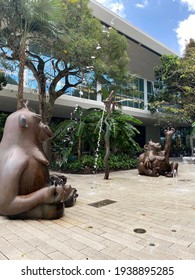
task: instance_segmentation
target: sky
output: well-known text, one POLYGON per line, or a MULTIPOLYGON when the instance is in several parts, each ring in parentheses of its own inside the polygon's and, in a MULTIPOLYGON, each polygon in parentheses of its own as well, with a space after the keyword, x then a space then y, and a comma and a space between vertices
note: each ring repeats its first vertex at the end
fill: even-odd
MULTIPOLYGON (((189 41, 190 37, 191 38, 195 39, 195 0, 95 0, 112 11, 124 19, 137 28, 165 46, 174 51, 177 55, 182 55, 186 45, 189 41)), ((114 20, 113 25, 114 27, 114 20)))

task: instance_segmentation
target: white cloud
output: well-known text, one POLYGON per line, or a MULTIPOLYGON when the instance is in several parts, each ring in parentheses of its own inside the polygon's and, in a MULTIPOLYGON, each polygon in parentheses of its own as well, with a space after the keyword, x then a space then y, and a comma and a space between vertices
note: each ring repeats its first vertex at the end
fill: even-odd
POLYGON ((190 12, 193 12, 184 20, 179 22, 178 25, 177 29, 175 31, 177 35, 179 47, 180 47, 180 53, 182 54, 185 49, 186 45, 189 41, 191 38, 195 39, 195 28, 194 30, 195 22, 195 13, 194 15, 195 9, 195 0, 180 0, 181 4, 185 4, 190 12))
POLYGON ((98 2, 109 9, 113 12, 120 16, 124 18, 126 17, 125 12, 125 7, 121 0, 117 1, 119 0, 95 0, 98 2))
POLYGON ((180 21, 178 27, 175 31, 177 35, 178 41, 180 48, 180 52, 182 53, 185 49, 186 44, 188 43, 190 38, 191 38, 195 39, 195 27, 194 29, 195 23, 195 14, 191 14, 188 18, 182 21, 180 21))
POLYGON ((138 8, 146 8, 144 7, 148 6, 148 1, 147 0, 143 0, 142 3, 137 3, 136 6, 138 8))
POLYGON ((195 0, 180 0, 182 4, 183 3, 186 4, 188 7, 189 11, 195 11, 195 0))

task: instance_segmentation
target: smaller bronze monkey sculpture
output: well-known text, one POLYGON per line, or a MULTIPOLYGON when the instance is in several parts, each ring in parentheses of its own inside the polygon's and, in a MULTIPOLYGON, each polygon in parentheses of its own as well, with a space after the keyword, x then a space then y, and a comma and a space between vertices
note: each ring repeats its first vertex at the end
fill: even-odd
POLYGON ((144 147, 146 151, 139 156, 138 161, 138 171, 140 175, 145 175, 154 177, 158 177, 159 175, 163 175, 167 177, 172 177, 176 175, 178 171, 178 164, 179 163, 175 162, 170 163, 169 160, 170 148, 171 150, 172 137, 175 133, 175 129, 171 127, 168 127, 170 128, 164 130, 165 138, 165 146, 163 151, 160 143, 156 143, 151 140, 144 147))

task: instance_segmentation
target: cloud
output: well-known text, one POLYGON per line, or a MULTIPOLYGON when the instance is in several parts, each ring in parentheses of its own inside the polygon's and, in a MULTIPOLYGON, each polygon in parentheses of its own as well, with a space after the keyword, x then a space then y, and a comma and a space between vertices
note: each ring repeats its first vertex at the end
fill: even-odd
POLYGON ((116 0, 95 0, 98 2, 109 9, 113 12, 120 16, 124 18, 126 17, 125 11, 125 7, 121 0, 120 1, 116 0))
POLYGON ((178 25, 177 29, 175 31, 177 35, 180 51, 181 55, 185 49, 186 45, 189 41, 191 38, 195 39, 195 28, 194 30, 195 22, 195 13, 194 15, 195 9, 195 0, 180 0, 181 3, 186 5, 188 9, 191 13, 185 20, 179 22, 178 25))
POLYGON ((142 9, 146 7, 147 5, 148 7, 148 1, 147 0, 143 0, 142 3, 137 3, 136 6, 138 8, 142 8, 142 9))
POLYGON ((190 14, 188 18, 182 21, 180 21, 178 26, 176 30, 175 31, 177 35, 178 41, 178 42, 180 49, 181 55, 185 49, 186 44, 188 43, 190 38, 191 38, 195 39, 195 27, 194 29, 195 23, 195 14, 190 14))
POLYGON ((183 3, 186 4, 188 6, 188 10, 191 11, 195 11, 195 0, 180 0, 182 4, 183 3))

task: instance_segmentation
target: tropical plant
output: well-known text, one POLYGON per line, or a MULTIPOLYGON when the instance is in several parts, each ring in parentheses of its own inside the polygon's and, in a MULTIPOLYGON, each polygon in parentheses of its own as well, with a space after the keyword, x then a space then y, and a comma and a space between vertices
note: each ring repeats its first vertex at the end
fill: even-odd
MULTIPOLYGON (((77 159, 68 162, 60 167, 60 170, 64 172, 77 173, 85 173, 89 174, 94 172, 94 168, 95 160, 94 156, 90 155, 83 155, 79 160, 77 159)), ((137 165, 137 159, 133 158, 129 155, 125 155, 123 154, 119 155, 115 155, 111 154, 109 160, 110 169, 113 170, 125 170, 135 168, 137 165)), ((96 172, 104 172, 104 156, 100 155, 99 156, 97 161, 96 172)), ((55 166, 56 169, 60 166, 55 166)))
POLYGON ((154 85, 156 89, 154 96, 150 100, 150 109, 153 114, 155 114, 158 120, 160 119, 161 123, 165 122, 168 126, 180 123, 192 123, 195 119, 195 54, 195 42, 192 38, 186 46, 185 54, 181 57, 169 55, 165 55, 161 57, 161 64, 154 69, 156 78, 154 85))
MULTIPOLYGON (((24 74, 24 69, 27 64, 28 59, 27 54, 30 47, 32 41, 37 44, 42 40, 42 37, 46 38, 46 36, 54 36, 56 32, 56 28, 54 23, 58 22, 61 17, 62 13, 62 2, 59 0, 12 0, 0 0, 0 18, 1 24, 0 37, 1 57, 10 61, 18 61, 18 83, 17 106, 18 109, 23 107, 24 74)), ((43 75, 40 72, 39 75, 43 75)))
MULTIPOLYGON (((71 120, 66 120, 54 127, 53 150, 54 159, 53 163, 58 162, 58 167, 70 165, 80 167, 79 161, 86 153, 93 157, 93 171, 96 172, 96 169, 100 167, 99 158, 104 158, 104 166, 110 162, 110 151, 112 155, 123 155, 127 154, 131 157, 135 157, 136 153, 140 148, 138 144, 133 139, 138 132, 138 131, 133 124, 141 124, 141 121, 127 114, 123 113, 121 109, 116 109, 110 114, 103 110, 96 108, 91 108, 87 110, 77 107, 73 115, 71 120), (107 148, 107 141, 112 144, 107 148), (108 162, 105 161, 105 156, 108 162), (107 134, 109 128, 109 135, 107 134), (111 151, 109 150, 111 145, 111 151), (108 140, 107 136, 109 136, 108 140)), ((109 172, 109 165, 108 170, 109 172)))
POLYGON ((79 106, 76 106, 76 107, 70 119, 59 123, 60 124, 53 124, 53 129, 55 132, 53 137, 53 141, 54 149, 58 150, 59 152, 59 158, 64 158, 62 159, 66 161, 67 161, 71 153, 76 146, 76 150, 75 153, 77 156, 78 160, 80 159, 82 151, 82 141, 85 125, 85 123, 83 119, 83 114, 84 110, 79 106), (63 145, 58 145, 59 141, 57 140, 62 139, 63 143, 60 143, 63 145), (61 156, 60 154, 62 154, 62 157, 61 156))
POLYGON ((112 90, 108 97, 104 100, 106 115, 104 119, 105 129, 105 134, 104 138, 105 144, 105 155, 104 160, 105 170, 105 174, 104 179, 109 179, 109 167, 110 147, 110 142, 111 142, 113 146, 113 142, 110 141, 111 135, 111 128, 113 132, 113 138, 116 139, 116 135, 120 137, 120 139, 121 139, 120 135, 117 135, 117 129, 119 126, 121 119, 122 121, 121 125, 124 125, 128 132, 128 136, 126 133, 125 137, 124 142, 127 142, 125 141, 127 138, 129 142, 134 145, 135 150, 138 150, 138 147, 132 137, 132 135, 135 136, 135 132, 139 132, 131 125, 126 125, 126 121, 128 122, 130 121, 136 124, 141 124, 142 122, 135 118, 131 116, 122 114, 122 111, 116 111, 116 106, 119 106, 120 102, 116 102, 115 99, 115 94, 112 90))

